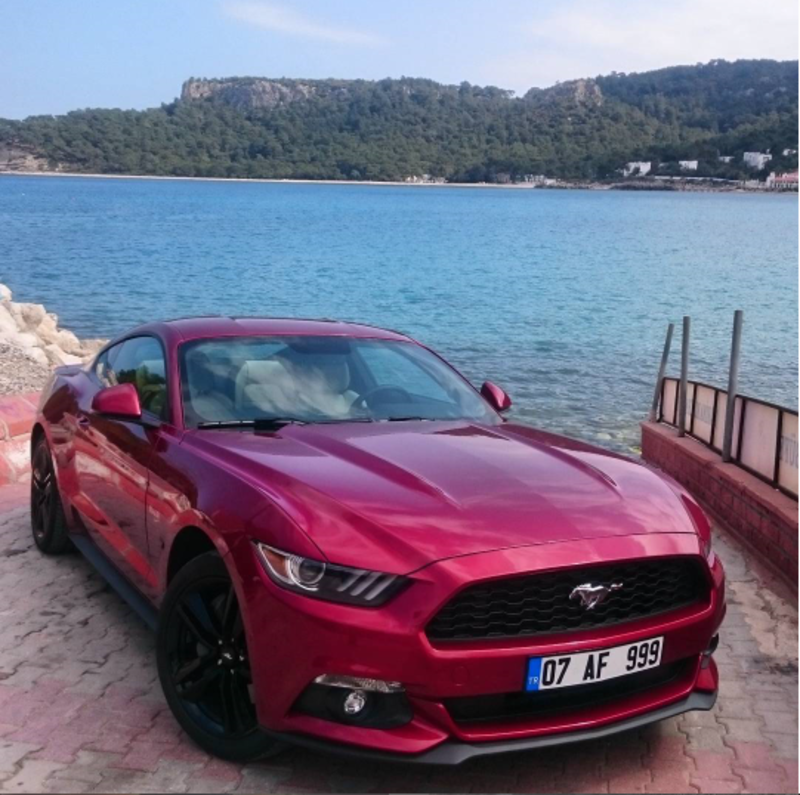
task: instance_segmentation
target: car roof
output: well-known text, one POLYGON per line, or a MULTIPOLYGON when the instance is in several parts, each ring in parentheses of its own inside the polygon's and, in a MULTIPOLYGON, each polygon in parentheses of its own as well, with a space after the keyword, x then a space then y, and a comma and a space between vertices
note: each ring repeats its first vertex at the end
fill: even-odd
POLYGON ((173 319, 145 324, 124 334, 125 338, 140 333, 157 333, 164 337, 185 341, 226 336, 331 336, 410 341, 409 337, 399 332, 368 325, 335 320, 319 319, 206 316, 173 319))

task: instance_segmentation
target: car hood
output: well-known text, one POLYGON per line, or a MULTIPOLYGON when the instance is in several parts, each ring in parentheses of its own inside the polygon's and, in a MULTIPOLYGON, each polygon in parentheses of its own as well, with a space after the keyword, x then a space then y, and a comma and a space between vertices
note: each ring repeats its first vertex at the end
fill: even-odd
POLYGON ((332 562, 406 574, 436 560, 499 549, 574 540, 656 533, 696 533, 695 527, 677 491, 664 478, 637 462, 579 442, 510 423, 494 426, 457 422, 414 421, 399 423, 351 423, 331 425, 287 426, 273 434, 221 430, 189 432, 185 441, 253 483, 282 508, 332 562))

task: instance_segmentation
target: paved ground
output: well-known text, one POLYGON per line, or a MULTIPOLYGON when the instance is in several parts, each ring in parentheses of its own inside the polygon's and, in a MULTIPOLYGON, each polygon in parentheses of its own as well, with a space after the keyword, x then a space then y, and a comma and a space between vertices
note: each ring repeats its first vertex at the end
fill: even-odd
POLYGON ((797 792, 797 610, 770 589, 748 566, 739 549, 718 533, 715 547, 725 562, 729 578, 729 611, 717 657, 722 677, 721 696, 714 712, 689 714, 618 738, 564 749, 472 761, 456 769, 425 769, 344 761, 293 749, 268 762, 243 767, 211 759, 190 744, 168 712, 156 680, 152 638, 148 630, 77 554, 57 559, 44 558, 32 547, 23 486, 0 487, 0 792, 304 792, 308 791, 449 792, 797 792))

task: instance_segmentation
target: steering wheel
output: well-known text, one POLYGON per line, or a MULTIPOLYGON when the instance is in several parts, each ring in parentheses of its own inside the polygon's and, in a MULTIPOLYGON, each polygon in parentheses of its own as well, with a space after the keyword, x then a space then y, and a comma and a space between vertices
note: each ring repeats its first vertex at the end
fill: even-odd
POLYGON ((382 396, 378 403, 392 402, 391 396, 399 396, 400 400, 394 402, 413 402, 410 394, 403 388, 398 386, 383 385, 371 389, 356 398, 351 405, 351 408, 367 409, 370 408, 374 398, 382 396))

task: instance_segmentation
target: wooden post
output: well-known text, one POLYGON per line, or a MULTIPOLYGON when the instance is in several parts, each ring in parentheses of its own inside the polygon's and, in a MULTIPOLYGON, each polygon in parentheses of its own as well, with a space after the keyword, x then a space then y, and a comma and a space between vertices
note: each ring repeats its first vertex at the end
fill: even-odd
POLYGON ((723 462, 729 462, 732 457, 732 445, 734 424, 735 406, 738 387, 738 373, 740 357, 741 340, 743 321, 743 310, 735 310, 734 317, 728 386, 722 453, 723 462))
POLYGON ((649 417, 650 422, 655 422, 657 418, 657 412, 662 390, 663 381, 669 356, 674 328, 674 323, 669 323, 658 373, 653 400, 649 417))
POLYGON ((689 347, 690 339, 690 316, 683 316, 682 342, 681 359, 681 373, 680 377, 678 409, 679 413, 678 420, 678 436, 681 437, 685 436, 686 413, 687 404, 688 384, 689 347))

